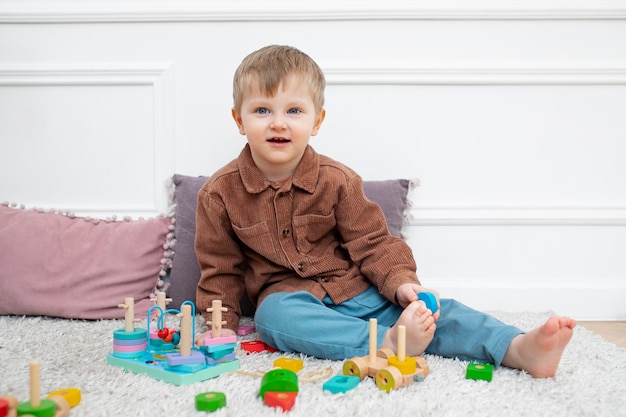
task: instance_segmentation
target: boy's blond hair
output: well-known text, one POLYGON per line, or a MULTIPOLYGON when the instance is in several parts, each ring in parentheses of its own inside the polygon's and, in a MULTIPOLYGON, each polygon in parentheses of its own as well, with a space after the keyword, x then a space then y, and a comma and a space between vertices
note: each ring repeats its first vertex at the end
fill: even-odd
POLYGON ((310 93, 318 113, 323 109, 324 101, 325 77, 317 63, 306 54, 293 47, 277 45, 270 45, 253 52, 243 59, 235 73, 233 83, 234 108, 240 112, 244 92, 251 87, 259 88, 262 93, 268 96, 274 96, 279 86, 291 75, 301 76, 309 85, 310 93))

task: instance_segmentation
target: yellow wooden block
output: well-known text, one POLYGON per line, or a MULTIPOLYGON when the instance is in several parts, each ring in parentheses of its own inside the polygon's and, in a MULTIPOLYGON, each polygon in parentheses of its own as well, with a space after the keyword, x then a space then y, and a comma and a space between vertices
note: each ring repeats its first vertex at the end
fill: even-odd
POLYGON ((274 367, 276 367, 289 370, 296 373, 303 369, 303 361, 299 359, 282 357, 284 358, 275 359, 274 363, 274 367))
POLYGON ((396 355, 388 359, 388 365, 395 367, 404 375, 413 374, 417 371, 417 361, 412 357, 406 356, 404 361, 400 361, 396 355))

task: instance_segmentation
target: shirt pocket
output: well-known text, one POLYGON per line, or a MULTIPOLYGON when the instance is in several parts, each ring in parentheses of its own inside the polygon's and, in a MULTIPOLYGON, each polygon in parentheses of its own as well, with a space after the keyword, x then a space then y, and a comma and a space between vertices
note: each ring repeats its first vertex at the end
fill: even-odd
POLYGON ((331 243, 339 241, 336 229, 336 221, 334 211, 327 215, 311 214, 296 216, 293 219, 293 227, 296 247, 300 253, 312 255, 318 255, 328 250, 330 246, 335 247, 331 243))
POLYGON ((253 251, 263 256, 268 259, 275 261, 277 257, 275 249, 273 244, 273 240, 268 227, 267 222, 264 221, 253 225, 241 227, 233 224, 232 226, 234 231, 242 243, 253 251))

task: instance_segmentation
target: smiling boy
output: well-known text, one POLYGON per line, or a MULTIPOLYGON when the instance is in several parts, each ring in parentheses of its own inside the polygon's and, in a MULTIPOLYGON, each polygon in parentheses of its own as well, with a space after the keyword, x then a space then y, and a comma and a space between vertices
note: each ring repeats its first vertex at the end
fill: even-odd
POLYGON ((369 347, 369 318, 377 317, 379 346, 396 350, 398 325, 407 327, 407 354, 415 356, 425 352, 523 369, 538 377, 554 376, 564 349, 571 337, 575 322, 568 318, 552 317, 542 326, 528 333, 502 323, 490 316, 471 309, 454 300, 440 299, 435 291, 424 288, 418 279, 411 250, 403 240, 389 235, 382 209, 365 197, 360 176, 343 164, 316 153, 309 144, 310 137, 316 136, 325 117, 324 102, 325 79, 322 71, 310 57, 295 48, 272 45, 253 52, 244 59, 235 73, 233 117, 241 134, 246 136, 247 144, 237 158, 215 173, 199 191, 197 208, 196 253, 202 270, 197 292, 197 305, 203 313, 213 300, 220 299, 228 311, 224 313, 225 333, 234 334, 241 316, 239 302, 245 290, 257 308, 254 319, 256 327, 265 342, 281 350, 300 352, 321 358, 340 359, 366 355, 369 347), (433 314, 415 294, 428 290, 436 295, 440 308, 433 314))

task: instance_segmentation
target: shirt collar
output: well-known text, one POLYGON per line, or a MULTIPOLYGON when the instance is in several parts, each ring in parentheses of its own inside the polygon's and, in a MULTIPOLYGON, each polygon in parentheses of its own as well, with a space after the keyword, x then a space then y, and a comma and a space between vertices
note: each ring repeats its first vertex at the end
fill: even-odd
MULTIPOLYGON (((320 167, 319 154, 308 144, 302 158, 292 176, 292 184, 310 193, 314 192, 318 181, 319 169, 320 167)), ((259 193, 271 186, 271 182, 265 178, 254 162, 251 153, 250 146, 246 144, 238 159, 238 165, 242 181, 247 191, 254 194, 259 193)))

